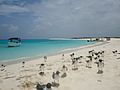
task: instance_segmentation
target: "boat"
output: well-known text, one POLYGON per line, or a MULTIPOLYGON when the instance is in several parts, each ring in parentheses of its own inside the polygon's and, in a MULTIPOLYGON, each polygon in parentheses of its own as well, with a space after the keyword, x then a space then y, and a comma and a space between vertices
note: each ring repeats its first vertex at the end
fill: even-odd
POLYGON ((9 38, 8 41, 8 47, 16 47, 21 45, 21 39, 19 38, 9 38))

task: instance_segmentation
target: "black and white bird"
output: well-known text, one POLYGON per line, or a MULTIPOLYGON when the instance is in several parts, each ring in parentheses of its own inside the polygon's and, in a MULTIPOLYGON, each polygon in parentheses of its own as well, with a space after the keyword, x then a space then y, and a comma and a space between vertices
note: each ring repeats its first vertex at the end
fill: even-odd
POLYGON ((97 62, 98 72, 96 73, 101 74, 103 73, 104 61, 105 60, 100 59, 99 60, 98 64, 97 62))
POLYGON ((39 68, 41 72, 44 72, 45 66, 46 65, 42 63, 42 65, 41 63, 39 68))
POLYGON ((52 88, 52 84, 51 83, 43 84, 42 85, 38 83, 37 82, 36 89, 39 90, 52 90, 51 86, 52 88))
POLYGON ((4 71, 6 66, 3 64, 1 66, 1 71, 4 71))
POLYGON ((54 83, 58 83, 59 84, 60 72, 58 71, 54 72, 53 71, 52 77, 54 81, 54 83))
POLYGON ((92 56, 86 56, 86 67, 88 68, 92 68, 92 56))
POLYGON ((116 50, 115 50, 111 52, 115 55, 113 56, 116 56, 118 51, 116 50))
POLYGON ((70 53, 71 59, 73 59, 75 54, 73 52, 71 55, 70 53))

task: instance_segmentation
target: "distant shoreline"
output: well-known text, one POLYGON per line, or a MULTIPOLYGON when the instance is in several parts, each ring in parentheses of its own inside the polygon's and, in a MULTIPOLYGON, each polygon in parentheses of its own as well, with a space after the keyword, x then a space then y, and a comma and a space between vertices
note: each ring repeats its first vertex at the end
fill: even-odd
MULTIPOLYGON (((33 38, 33 41, 35 39, 67 39, 65 40, 70 39, 81 39, 79 40, 84 39, 97 38, 105 38, 110 36, 105 36, 107 37, 77 37, 65 38, 33 38)), ((20 38, 23 40, 31 40, 32 38, 20 38)), ((0 40, 8 40, 8 38, 0 38, 0 40)), ((112 38, 120 38, 120 37, 109 37, 112 38)))
MULTIPOLYGON (((61 54, 65 53, 64 54, 76 51, 79 51, 81 49, 89 48, 102 45, 107 43, 109 42, 104 41, 106 42, 97 42, 93 44, 87 45, 85 45, 78 47, 66 49, 59 51, 56 53, 54 53, 46 55, 46 56, 50 57, 48 56, 53 56, 61 54)), ((19 63, 25 61, 30 61, 35 60, 41 58, 43 58, 43 56, 37 56, 35 57, 28 57, 23 59, 19 59, 14 61, 0 61, 0 64, 9 65, 19 63)))

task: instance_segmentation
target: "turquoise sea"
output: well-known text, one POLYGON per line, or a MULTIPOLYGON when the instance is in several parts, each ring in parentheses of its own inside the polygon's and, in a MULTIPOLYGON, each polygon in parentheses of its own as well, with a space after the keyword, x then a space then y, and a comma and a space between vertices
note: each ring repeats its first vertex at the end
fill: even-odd
POLYGON ((15 47, 9 48, 7 47, 8 43, 8 40, 0 40, 0 61, 12 61, 20 59, 24 59, 29 57, 30 58, 39 57, 37 56, 42 56, 46 55, 53 54, 57 53, 65 49, 73 48, 75 47, 79 47, 85 45, 91 44, 94 42, 88 42, 85 40, 56 40, 52 39, 54 40, 50 39, 30 39, 28 40, 22 40, 22 43, 20 47, 15 47))

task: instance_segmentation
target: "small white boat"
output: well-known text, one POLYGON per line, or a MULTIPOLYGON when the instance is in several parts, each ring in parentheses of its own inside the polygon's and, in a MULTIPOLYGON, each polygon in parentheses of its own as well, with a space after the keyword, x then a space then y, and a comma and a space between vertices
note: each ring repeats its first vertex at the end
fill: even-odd
POLYGON ((16 47, 21 45, 21 39, 19 38, 9 38, 8 41, 8 47, 16 47))

